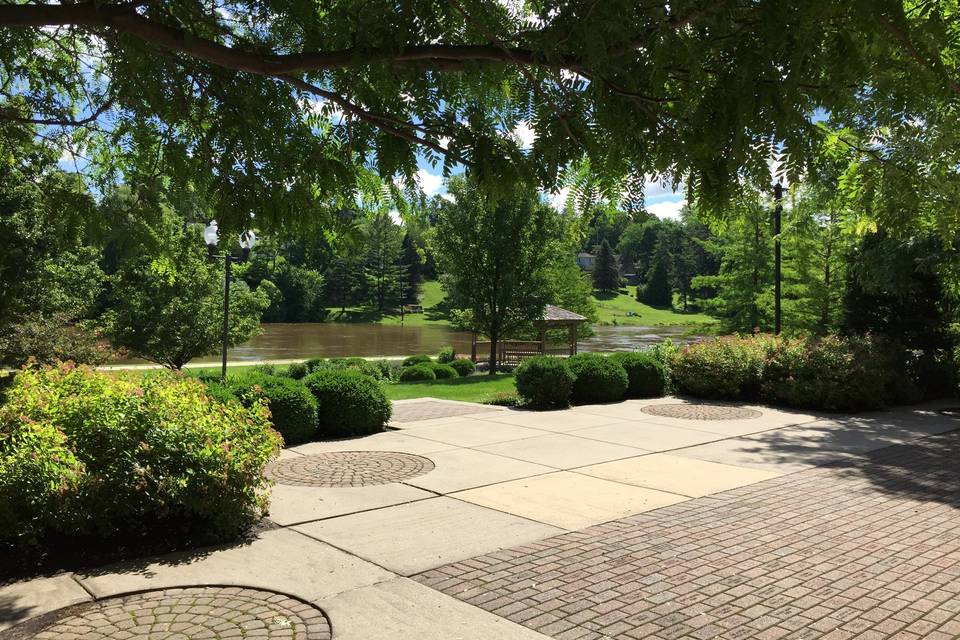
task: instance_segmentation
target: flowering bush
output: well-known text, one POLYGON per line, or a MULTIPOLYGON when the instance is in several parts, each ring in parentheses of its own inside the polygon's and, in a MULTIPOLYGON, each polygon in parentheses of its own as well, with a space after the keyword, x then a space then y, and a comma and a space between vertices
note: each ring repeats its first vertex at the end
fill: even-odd
POLYGON ((203 383, 178 374, 158 373, 139 378, 110 375, 67 363, 48 368, 26 367, 18 373, 0 410, 0 541, 20 547, 42 543, 47 536, 142 534, 147 531, 188 530, 200 539, 219 540, 230 538, 263 514, 267 501, 267 483, 262 469, 279 452, 280 437, 270 426, 268 410, 259 401, 246 408, 237 402, 224 405, 210 398, 203 383))
POLYGON ((708 399, 755 399, 759 397, 761 375, 769 338, 765 336, 742 338, 732 336, 708 340, 686 346, 674 354, 670 363, 670 374, 674 388, 680 393, 708 399))

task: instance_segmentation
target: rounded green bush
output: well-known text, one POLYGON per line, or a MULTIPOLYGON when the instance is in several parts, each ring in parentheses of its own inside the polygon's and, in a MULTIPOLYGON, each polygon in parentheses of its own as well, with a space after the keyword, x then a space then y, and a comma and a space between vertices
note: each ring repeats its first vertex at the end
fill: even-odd
POLYGON ((430 356, 424 355, 414 355, 408 357, 403 360, 402 365, 403 367, 407 367, 414 366, 422 364, 429 364, 433 362, 430 356))
POLYGON ((223 404, 212 399, 203 383, 188 376, 161 371, 138 377, 104 373, 67 363, 53 368, 28 367, 19 372, 0 411, 0 542, 18 547, 40 546, 57 536, 136 537, 186 531, 196 540, 224 540, 236 536, 265 512, 269 485, 262 475, 265 465, 279 453, 280 437, 270 426, 268 409, 259 401, 246 408, 236 401, 223 404))
POLYGON ((322 437, 338 437, 368 434, 383 431, 392 414, 392 406, 379 382, 375 379, 358 372, 349 370, 337 371, 317 371, 304 379, 304 383, 317 400, 320 408, 318 412, 318 434, 322 437))
POLYGON ((432 365, 425 364, 419 364, 403 368, 399 377, 400 382, 431 381, 438 379, 432 365))
POLYGON ((575 379, 574 375, 565 359, 547 356, 536 356, 525 360, 518 368, 515 374, 515 385, 519 394, 527 403, 536 408, 566 407, 569 403, 575 379))
POLYGON ((454 347, 450 346, 446 346, 441 349, 439 353, 437 358, 437 362, 441 364, 448 364, 452 362, 456 359, 456 352, 454 347))
POLYGON ((286 372, 286 376, 296 380, 300 380, 306 376, 310 372, 307 365, 301 362, 295 362, 288 365, 286 372))
POLYGON ((318 406, 315 398, 302 382, 285 377, 252 373, 228 379, 229 388, 247 407, 258 401, 263 401, 268 405, 274 427, 282 436, 286 445, 298 444, 312 440, 316 436, 318 406))
POLYGON ((303 361, 308 370, 308 372, 312 372, 318 369, 325 361, 323 358, 313 358, 303 361))
POLYGON ((608 402, 622 399, 628 387, 629 379, 624 367, 617 362, 600 354, 584 353, 568 358, 568 364, 575 377, 571 398, 573 402, 580 403, 608 402))
POLYGON ((459 374, 455 368, 447 364, 434 363, 431 367, 437 380, 458 378, 459 374))
POLYGON ((464 358, 458 359, 451 362, 449 366, 455 369, 460 377, 465 377, 475 372, 476 366, 471 360, 464 358))
POLYGON ((740 338, 732 336, 708 340, 688 345, 671 357, 670 374, 675 389, 682 394, 700 398, 733 400, 748 399, 758 399, 764 362, 769 344, 769 338, 762 336, 754 338, 740 338))
POLYGON ((645 353, 633 352, 614 353, 610 358, 622 366, 628 375, 628 386, 625 396, 631 398, 659 397, 664 395, 666 384, 666 378, 663 364, 653 356, 645 353))

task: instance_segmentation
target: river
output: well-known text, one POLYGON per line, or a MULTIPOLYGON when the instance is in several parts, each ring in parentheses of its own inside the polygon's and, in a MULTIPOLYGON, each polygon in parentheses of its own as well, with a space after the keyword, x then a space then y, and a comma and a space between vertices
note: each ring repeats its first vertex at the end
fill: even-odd
MULTIPOLYGON (((313 357, 332 357, 355 356, 373 357, 418 354, 436 354, 443 346, 453 345, 459 353, 470 353, 471 337, 469 332, 457 331, 441 326, 418 326, 408 327, 372 324, 326 323, 268 323, 263 325, 263 333, 246 343, 229 350, 228 356, 231 361, 243 361, 301 359, 313 357)), ((643 350, 668 338, 686 343, 693 338, 682 336, 690 327, 677 326, 635 327, 621 326, 594 326, 595 336, 579 341, 579 350, 601 352, 643 350)), ((194 360, 195 363, 218 362, 220 357, 214 355, 194 360)))

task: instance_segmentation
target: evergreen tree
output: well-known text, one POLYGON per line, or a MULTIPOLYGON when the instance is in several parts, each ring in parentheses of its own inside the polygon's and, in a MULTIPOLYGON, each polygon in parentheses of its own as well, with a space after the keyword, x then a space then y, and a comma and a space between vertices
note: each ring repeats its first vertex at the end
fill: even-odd
POLYGON ((619 286, 619 271, 616 258, 607 239, 603 239, 596 257, 593 274, 593 284, 594 288, 603 292, 614 292, 618 290, 619 286))
POLYGON ((402 252, 400 262, 404 271, 404 284, 400 302, 407 304, 414 304, 418 302, 420 288, 423 278, 423 262, 411 235, 408 231, 404 235, 402 243, 402 252))
POLYGON ((356 258, 349 256, 338 256, 332 262, 325 275, 325 296, 329 304, 340 308, 341 313, 345 312, 346 307, 353 304, 356 300, 358 290, 360 286, 361 266, 356 258))
POLYGON ((725 330, 747 332, 772 329, 773 245, 770 230, 770 208, 757 191, 746 191, 734 202, 730 222, 717 241, 707 244, 722 257, 719 273, 713 276, 700 276, 693 279, 692 284, 693 288, 712 287, 717 291, 716 297, 704 301, 705 308, 723 319, 725 330))
POLYGON ((364 257, 364 272, 367 296, 370 303, 379 313, 390 307, 398 303, 400 298, 398 282, 402 274, 400 266, 402 238, 400 234, 400 228, 386 212, 378 212, 370 218, 364 228, 364 236, 366 247, 366 253, 364 257))
POLYGON ((647 274, 645 284, 638 286, 637 297, 639 301, 654 307, 669 308, 672 304, 672 290, 670 278, 671 260, 667 239, 661 239, 657 244, 650 268, 647 274))

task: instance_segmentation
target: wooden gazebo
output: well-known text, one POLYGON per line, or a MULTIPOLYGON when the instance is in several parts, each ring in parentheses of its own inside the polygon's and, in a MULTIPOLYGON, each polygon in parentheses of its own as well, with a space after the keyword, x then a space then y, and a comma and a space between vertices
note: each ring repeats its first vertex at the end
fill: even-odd
MULTIPOLYGON (((540 319, 533 321, 539 335, 538 341, 501 340, 497 346, 497 363, 515 365, 530 356, 552 353, 556 355, 575 355, 577 351, 577 328, 589 319, 574 312, 552 305, 546 305, 540 319), (548 348, 546 339, 547 331, 564 328, 568 329, 568 347, 562 351, 548 348)), ((473 332, 471 355, 472 360, 476 362, 478 357, 485 358, 490 351, 490 341, 477 341, 477 333, 473 332)))

